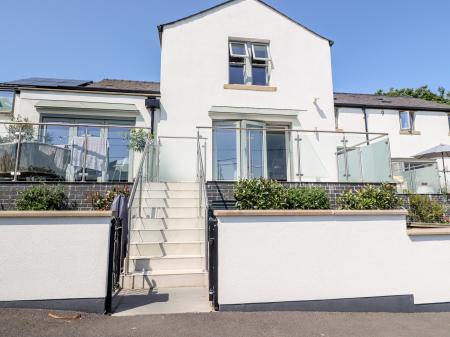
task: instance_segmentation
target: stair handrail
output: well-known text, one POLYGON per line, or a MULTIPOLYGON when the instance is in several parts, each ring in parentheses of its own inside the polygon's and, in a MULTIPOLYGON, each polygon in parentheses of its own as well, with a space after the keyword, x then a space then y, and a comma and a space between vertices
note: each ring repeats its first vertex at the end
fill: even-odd
POLYGON ((149 148, 153 143, 153 139, 147 139, 146 142, 141 159, 139 164, 137 173, 135 178, 133 184, 129 197, 127 205, 128 219, 128 225, 126 251, 126 255, 124 272, 128 275, 129 270, 130 242, 131 234, 130 236, 132 221, 131 210, 134 200, 138 185, 140 184, 140 194, 138 210, 140 218, 141 214, 142 192, 142 185, 143 171, 144 165, 148 158, 149 154, 149 148))
MULTIPOLYGON (((203 200, 205 203, 205 221, 207 221, 207 214, 208 202, 206 188, 206 173, 204 167, 204 163, 202 154, 201 143, 201 139, 206 139, 200 136, 200 132, 198 130, 197 135, 197 175, 199 186, 199 215, 200 217, 202 212, 203 200)), ((209 265, 208 261, 209 257, 208 247, 206 245, 205 250, 205 269, 208 270, 209 265)), ((205 242, 208 242, 208 230, 206 225, 205 228, 205 242)))

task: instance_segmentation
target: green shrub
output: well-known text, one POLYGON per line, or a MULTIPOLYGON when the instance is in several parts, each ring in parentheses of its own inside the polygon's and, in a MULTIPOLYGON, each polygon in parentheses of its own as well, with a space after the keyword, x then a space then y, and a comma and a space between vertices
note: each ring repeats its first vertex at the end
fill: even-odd
POLYGON ((129 143, 128 147, 133 150, 137 152, 142 152, 144 151, 147 140, 152 138, 152 135, 145 129, 132 129, 129 135, 129 143))
POLYGON ((338 209, 354 210, 365 210, 388 209, 396 209, 402 206, 401 199, 397 197, 394 186, 388 184, 384 184, 379 187, 371 186, 367 186, 360 190, 356 191, 346 191, 337 198, 338 209))
POLYGON ((129 187, 125 185, 123 188, 114 186, 112 190, 108 190, 104 195, 99 192, 93 192, 88 194, 89 199, 91 200, 92 206, 95 210, 110 210, 115 197, 118 195, 123 195, 127 197, 130 195, 129 187))
POLYGON ((286 209, 286 189, 279 183, 273 180, 260 178, 256 179, 241 180, 234 186, 234 196, 237 201, 236 205, 238 209, 257 209, 261 210, 276 209, 286 209))
POLYGON ((59 210, 66 209, 68 204, 66 196, 62 187, 60 186, 53 187, 42 185, 37 185, 39 186, 34 186, 22 192, 16 202, 16 208, 19 210, 59 210))
POLYGON ((257 209, 261 210, 276 209, 330 209, 330 204, 328 196, 324 190, 320 188, 308 188, 286 187, 276 181, 261 178, 257 179, 241 180, 235 185, 234 194, 237 201, 237 209, 257 209))
POLYGON ((411 222, 415 222, 434 223, 444 222, 445 210, 443 206, 436 201, 432 200, 426 196, 414 194, 410 194, 409 197, 409 205, 410 205, 408 217, 411 222))
POLYGON ((287 199, 286 201, 288 209, 330 209, 330 203, 329 198, 325 190, 321 188, 316 187, 306 188, 299 188, 291 187, 287 189, 287 199))

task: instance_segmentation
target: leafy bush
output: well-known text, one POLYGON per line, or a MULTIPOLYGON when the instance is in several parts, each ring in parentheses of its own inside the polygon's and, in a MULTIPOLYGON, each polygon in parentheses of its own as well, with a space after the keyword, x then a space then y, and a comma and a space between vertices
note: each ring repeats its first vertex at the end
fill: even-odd
POLYGON ((409 205, 410 205, 408 217, 411 222, 437 223, 444 222, 444 218, 445 210, 443 206, 437 202, 423 195, 411 194, 409 197, 409 205))
POLYGON ((281 184, 273 180, 261 178, 257 179, 241 180, 235 185, 234 194, 237 201, 237 209, 244 209, 272 210, 276 209, 330 209, 330 204, 329 199, 325 191, 320 188, 309 188, 285 187, 281 184))
POLYGON ((287 199, 286 201, 288 209, 330 209, 330 203, 329 198, 325 190, 321 188, 316 187, 306 188, 299 188, 291 187, 287 189, 287 199))
POLYGON ((147 130, 143 129, 132 129, 130 133, 129 140, 129 148, 137 152, 143 152, 145 148, 146 143, 149 138, 150 140, 152 136, 147 130))
POLYGON ((16 202, 16 208, 19 210, 58 210, 67 209, 68 201, 63 189, 61 186, 52 187, 43 185, 34 186, 22 192, 16 202))
POLYGON ((356 191, 346 191, 337 198, 337 204, 340 209, 355 210, 398 209, 402 204, 401 199, 397 197, 394 186, 388 184, 384 184, 379 187, 371 186, 367 186, 360 190, 356 191))
POLYGON ((130 193, 128 186, 122 187, 124 188, 119 187, 115 187, 111 190, 109 190, 104 194, 97 192, 90 193, 89 197, 90 197, 93 208, 97 210, 110 210, 112 203, 114 199, 117 195, 123 195, 128 197, 130 193))
POLYGON ((241 180, 235 185, 234 192, 235 198, 237 201, 237 209, 257 209, 261 210, 276 209, 286 209, 286 189, 279 183, 273 180, 260 178, 256 179, 241 180))
POLYGON ((29 124, 29 118, 22 118, 19 114, 16 118, 12 118, 12 122, 20 122, 25 124, 10 124, 6 126, 7 135, 3 136, 0 136, 0 143, 4 143, 13 142, 18 139, 18 133, 21 132, 23 137, 21 137, 22 141, 28 141, 33 140, 34 136, 34 128, 32 124, 29 124))

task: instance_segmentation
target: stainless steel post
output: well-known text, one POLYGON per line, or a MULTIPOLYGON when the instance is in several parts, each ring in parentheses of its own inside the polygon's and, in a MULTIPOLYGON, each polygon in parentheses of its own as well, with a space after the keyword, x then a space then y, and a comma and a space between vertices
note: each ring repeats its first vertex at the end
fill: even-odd
POLYGON ((297 167, 298 165, 297 172, 296 176, 297 175, 300 182, 302 181, 302 176, 303 176, 301 168, 301 154, 300 143, 302 140, 300 137, 299 133, 297 131, 295 140, 297 144, 296 149, 297 147, 297 167))
POLYGON ((347 141, 344 133, 343 138, 344 139, 342 139, 344 155, 344 175, 346 178, 347 183, 349 180, 350 175, 349 172, 348 160, 347 147, 347 141))
POLYGON ((19 166, 20 155, 22 136, 22 126, 20 126, 18 136, 18 141, 16 149, 16 154, 14 172, 13 181, 17 181, 18 172, 19 166))
POLYGON ((82 170, 82 182, 85 182, 86 180, 86 172, 87 154, 88 144, 87 127, 85 130, 85 136, 83 149, 84 149, 83 163, 82 170))

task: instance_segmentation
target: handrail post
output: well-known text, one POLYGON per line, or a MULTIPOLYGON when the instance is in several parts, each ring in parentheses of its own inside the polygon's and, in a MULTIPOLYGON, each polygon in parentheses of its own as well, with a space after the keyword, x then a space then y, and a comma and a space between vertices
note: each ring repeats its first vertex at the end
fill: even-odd
POLYGON ((302 176, 303 176, 301 168, 301 150, 300 141, 301 143, 302 139, 297 131, 296 135, 297 135, 295 139, 297 146, 296 145, 297 153, 297 164, 298 168, 297 171, 297 175, 300 183, 302 180, 302 176))
POLYGON ((82 182, 85 182, 86 180, 86 171, 87 157, 88 143, 87 128, 85 128, 84 141, 83 148, 84 152, 83 157, 82 176, 82 182))
POLYGON ((343 138, 341 142, 343 143, 344 159, 344 174, 348 183, 350 175, 349 172, 348 160, 347 145, 347 140, 344 132, 343 137, 343 138))
POLYGON ((16 182, 17 180, 19 165, 20 155, 22 136, 22 130, 23 126, 21 124, 19 129, 18 136, 18 141, 16 149, 16 154, 14 172, 13 181, 16 182))

